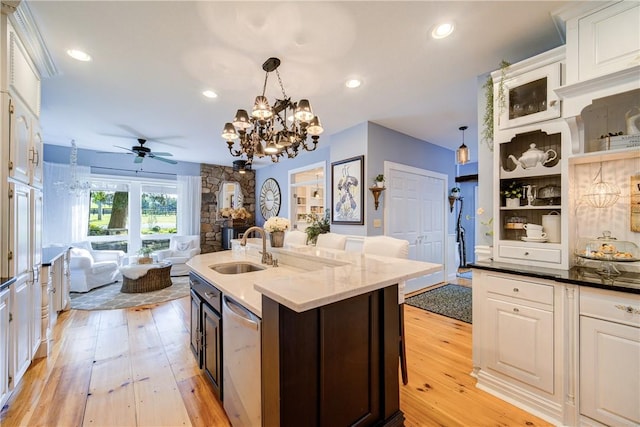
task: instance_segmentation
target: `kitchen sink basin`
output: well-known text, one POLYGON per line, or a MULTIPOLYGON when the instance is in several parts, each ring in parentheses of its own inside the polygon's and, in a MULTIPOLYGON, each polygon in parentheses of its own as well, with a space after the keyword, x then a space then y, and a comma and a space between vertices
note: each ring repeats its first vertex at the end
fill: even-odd
POLYGON ((224 274, 241 274, 263 270, 267 267, 261 265, 247 262, 231 262, 233 263, 215 264, 208 267, 219 273, 224 274))

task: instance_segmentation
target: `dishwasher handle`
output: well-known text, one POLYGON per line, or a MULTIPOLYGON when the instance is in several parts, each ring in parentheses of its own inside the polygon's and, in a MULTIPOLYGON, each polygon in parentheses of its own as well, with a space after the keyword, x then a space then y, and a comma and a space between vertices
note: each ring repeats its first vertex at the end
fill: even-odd
POLYGON ((260 318, 240 304, 224 295, 223 302, 223 314, 232 317, 234 321, 240 323, 244 326, 255 330, 259 330, 260 322, 260 318))

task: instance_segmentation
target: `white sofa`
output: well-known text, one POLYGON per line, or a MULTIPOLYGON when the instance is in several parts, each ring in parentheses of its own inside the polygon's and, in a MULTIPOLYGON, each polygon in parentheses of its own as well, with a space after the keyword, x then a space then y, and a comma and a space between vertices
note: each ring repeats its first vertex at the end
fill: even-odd
POLYGON ((125 255, 124 251, 116 250, 93 250, 89 241, 72 243, 70 253, 70 275, 71 283, 70 288, 71 292, 87 292, 94 288, 116 282, 121 279, 120 268, 125 255))
POLYGON ((201 252, 199 235, 189 235, 185 236, 172 236, 170 239, 170 245, 169 249, 161 250, 155 252, 158 262, 164 261, 168 261, 172 263, 171 272, 171 276, 181 276, 188 275, 190 270, 186 263, 189 260, 201 252))

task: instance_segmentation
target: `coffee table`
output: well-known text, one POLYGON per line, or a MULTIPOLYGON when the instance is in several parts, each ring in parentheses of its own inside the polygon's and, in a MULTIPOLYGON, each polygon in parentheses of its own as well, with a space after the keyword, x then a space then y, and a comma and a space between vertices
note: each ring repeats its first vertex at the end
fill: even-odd
POLYGON ((140 293, 158 290, 168 287, 172 285, 170 274, 171 266, 171 262, 161 262, 150 264, 135 264, 130 266, 122 267, 120 270, 123 276, 123 283, 121 289, 121 293, 140 293))

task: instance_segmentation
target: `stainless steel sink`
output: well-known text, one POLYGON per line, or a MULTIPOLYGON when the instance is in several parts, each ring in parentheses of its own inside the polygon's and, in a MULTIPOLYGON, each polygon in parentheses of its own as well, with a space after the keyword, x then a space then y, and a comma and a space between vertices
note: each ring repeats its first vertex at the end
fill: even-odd
POLYGON ((261 265, 247 262, 230 262, 232 263, 216 264, 208 267, 219 273, 224 274, 241 274, 263 270, 267 267, 261 265))

